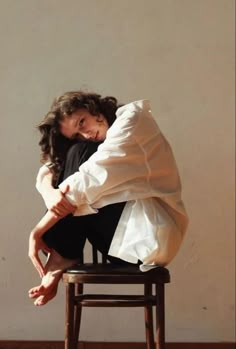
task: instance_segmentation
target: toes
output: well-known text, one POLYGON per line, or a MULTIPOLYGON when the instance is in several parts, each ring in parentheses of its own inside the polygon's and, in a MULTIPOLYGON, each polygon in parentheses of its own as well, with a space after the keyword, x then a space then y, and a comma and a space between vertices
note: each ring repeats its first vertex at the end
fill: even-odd
POLYGON ((45 291, 46 291, 44 286, 42 285, 38 285, 40 286, 35 287, 31 289, 30 289, 28 293, 30 298, 35 298, 45 293, 45 291))
POLYGON ((29 290, 29 293, 33 293, 40 292, 44 287, 42 284, 41 285, 34 287, 29 290))
POLYGON ((42 295, 40 296, 34 301, 34 305, 39 306, 46 304, 44 301, 45 301, 45 296, 42 295))
POLYGON ((39 306, 45 305, 47 303, 56 296, 56 292, 57 294, 56 290, 46 295, 42 295, 37 298, 34 303, 34 305, 39 306))
POLYGON ((29 298, 33 299, 38 297, 40 295, 37 293, 33 294, 29 294, 29 298))

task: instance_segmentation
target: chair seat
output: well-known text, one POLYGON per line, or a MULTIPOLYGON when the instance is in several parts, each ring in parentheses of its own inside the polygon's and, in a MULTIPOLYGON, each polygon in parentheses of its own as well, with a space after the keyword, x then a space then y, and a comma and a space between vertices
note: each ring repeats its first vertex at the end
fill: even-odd
POLYGON ((139 265, 122 265, 109 263, 107 264, 99 264, 85 263, 87 264, 76 265, 66 270, 63 275, 63 281, 71 283, 118 283, 143 283, 148 281, 153 282, 170 283, 170 276, 169 272, 166 268, 162 267, 157 267, 145 272, 140 271, 139 265))

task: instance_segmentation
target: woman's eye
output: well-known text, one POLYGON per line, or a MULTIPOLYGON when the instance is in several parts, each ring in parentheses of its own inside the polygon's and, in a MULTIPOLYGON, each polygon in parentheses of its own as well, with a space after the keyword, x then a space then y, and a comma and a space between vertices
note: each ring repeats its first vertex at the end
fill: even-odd
POLYGON ((82 127, 84 123, 84 118, 81 118, 79 122, 79 126, 82 127))

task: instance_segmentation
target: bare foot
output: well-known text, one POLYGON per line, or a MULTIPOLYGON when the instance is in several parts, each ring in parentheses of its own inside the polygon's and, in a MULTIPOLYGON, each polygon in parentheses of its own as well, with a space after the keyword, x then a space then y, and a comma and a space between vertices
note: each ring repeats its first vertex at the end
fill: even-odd
POLYGON ((32 288, 29 291, 29 297, 32 298, 38 298, 39 296, 48 295, 52 293, 52 292, 56 295, 58 284, 64 269, 63 270, 49 271, 48 270, 46 274, 42 279, 42 281, 40 285, 32 288))
POLYGON ((52 291, 47 294, 39 296, 35 301, 34 304, 37 306, 41 306, 46 304, 47 303, 56 296, 57 292, 57 285, 52 291))
POLYGON ((73 265, 78 261, 76 260, 72 260, 66 259, 59 255, 56 251, 52 250, 47 261, 45 266, 46 274, 42 279, 42 281, 40 285, 33 288, 29 290, 29 298, 37 298, 34 303, 36 305, 43 305, 56 296, 58 285, 64 270, 73 265))

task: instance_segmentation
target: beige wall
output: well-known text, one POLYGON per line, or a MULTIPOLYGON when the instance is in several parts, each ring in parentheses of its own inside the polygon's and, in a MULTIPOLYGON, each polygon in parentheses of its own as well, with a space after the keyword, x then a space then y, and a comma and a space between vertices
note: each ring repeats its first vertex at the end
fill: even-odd
MULTIPOLYGON (((123 102, 144 98, 150 99, 153 111, 161 127, 173 146, 183 182, 183 194, 191 221, 185 241, 179 254, 169 267, 172 274, 172 282, 167 288, 167 341, 234 341, 234 333, 234 127, 234 0, 68 0, 0 0, 0 84, 1 118, 0 139, 1 145, 0 276, 0 339, 52 340, 63 339, 64 327, 64 289, 61 284, 58 298, 43 308, 35 308, 27 297, 27 290, 38 282, 38 277, 27 257, 27 242, 29 231, 45 210, 42 201, 34 188, 34 180, 39 164, 38 135, 34 127, 46 111, 54 96, 68 90, 83 88, 117 96, 123 102)), ((116 341, 120 340, 144 341, 142 310, 89 309, 84 312, 82 340, 116 341)))

